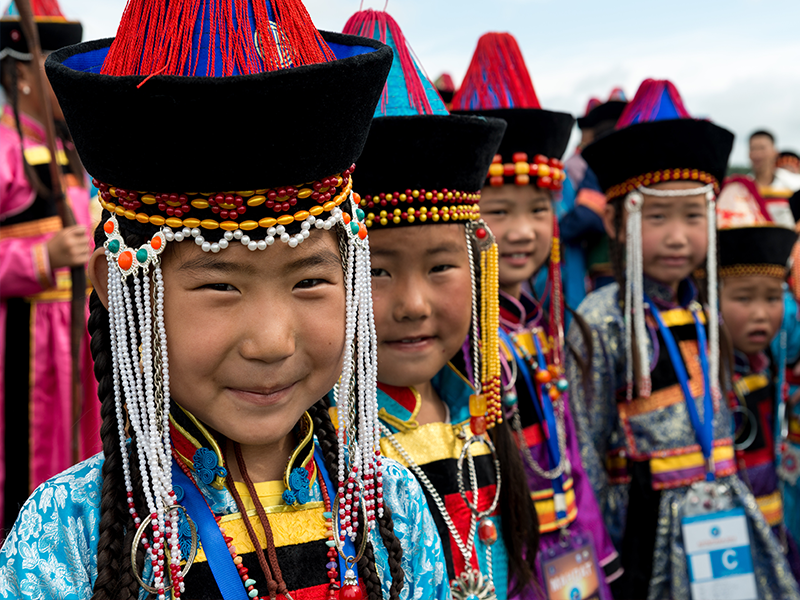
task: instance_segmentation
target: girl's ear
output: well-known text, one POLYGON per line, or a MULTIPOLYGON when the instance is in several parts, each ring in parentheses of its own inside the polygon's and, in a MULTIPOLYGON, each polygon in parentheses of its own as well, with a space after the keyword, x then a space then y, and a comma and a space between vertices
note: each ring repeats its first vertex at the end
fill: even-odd
POLYGON ((90 258, 88 265, 88 275, 94 289, 97 293, 100 300, 106 309, 108 309, 108 264, 105 255, 105 247, 99 246, 93 253, 90 258))

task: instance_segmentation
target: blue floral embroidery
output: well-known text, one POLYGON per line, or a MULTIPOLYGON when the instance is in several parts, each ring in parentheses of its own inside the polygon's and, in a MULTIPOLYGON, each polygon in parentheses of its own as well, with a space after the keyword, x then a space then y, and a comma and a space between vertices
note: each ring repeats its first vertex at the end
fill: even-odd
POLYGON ((189 556, 192 546, 192 538, 190 525, 185 515, 181 512, 180 517, 178 533, 181 552, 181 556, 185 559, 189 556))
POLYGON ((210 485, 218 475, 220 477, 225 477, 227 473, 226 469, 219 465, 216 454, 208 448, 202 447, 195 452, 193 459, 193 467, 198 478, 205 484, 210 485))
POLYGON ((294 504, 295 501, 300 504, 304 504, 309 501, 310 497, 309 490, 309 476, 308 472, 305 468, 299 467, 292 470, 289 479, 289 490, 284 491, 284 501, 288 504, 294 504), (287 501, 287 497, 292 497, 295 499, 291 502, 287 501), (286 493, 290 491, 290 495, 286 493))
POLYGON ((282 495, 283 501, 288 505, 293 505, 296 501, 296 497, 293 491, 287 488, 282 495))

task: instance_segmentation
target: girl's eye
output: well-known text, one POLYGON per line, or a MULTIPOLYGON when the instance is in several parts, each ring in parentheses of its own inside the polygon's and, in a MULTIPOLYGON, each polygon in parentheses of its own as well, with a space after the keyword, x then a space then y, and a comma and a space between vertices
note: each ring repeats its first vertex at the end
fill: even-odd
POLYGON ((449 265, 445 264, 443 265, 438 265, 432 268, 431 271, 433 273, 439 273, 444 272, 450 269, 454 268, 453 265, 449 265))
POLYGON ((233 285, 224 283, 213 283, 211 284, 207 284, 200 287, 216 291, 226 292, 233 291, 238 291, 233 285))
POLYGON ((545 206, 541 206, 534 208, 532 212, 535 214, 546 213, 544 212, 549 212, 549 207, 545 206))
POLYGON ((509 212, 504 209, 498 209, 494 210, 490 210, 485 212, 484 214, 494 216, 506 216, 509 212))
POLYGON ((295 286, 295 289, 311 289, 320 285, 327 283, 327 280, 316 278, 310 278, 299 281, 295 286))
POLYGON ((741 296, 739 297, 737 297, 734 299, 736 302, 745 303, 749 302, 750 298, 749 297, 741 296))
POLYGON ((379 268, 372 268, 371 271, 371 276, 374 277, 384 277, 389 275, 389 274, 385 269, 379 268))
POLYGON ((664 219, 666 215, 662 214, 656 213, 652 213, 646 216, 647 220, 659 221, 664 219))

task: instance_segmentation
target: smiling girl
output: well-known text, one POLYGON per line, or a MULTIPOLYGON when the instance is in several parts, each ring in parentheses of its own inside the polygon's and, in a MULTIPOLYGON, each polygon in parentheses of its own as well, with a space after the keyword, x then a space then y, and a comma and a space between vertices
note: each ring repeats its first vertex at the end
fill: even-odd
POLYGON ((715 193, 725 173, 734 135, 710 122, 691 119, 672 83, 647 79, 623 114, 615 132, 585 148, 583 154, 609 199, 604 219, 612 244, 617 283, 590 294, 577 311, 590 330, 587 336, 575 322, 567 339, 576 352, 568 355, 567 370, 585 467, 621 556, 624 575, 611 586, 617 598, 699 598, 726 588, 733 597, 798 598, 798 591, 779 547, 749 491, 735 475, 731 414, 720 391, 728 387, 728 371, 719 365, 720 344, 717 337, 715 193), (732 551, 731 543, 742 550, 736 579, 724 579, 727 573, 701 567, 715 555, 732 551), (707 275, 709 298, 705 310, 691 274, 701 268, 707 275), (738 534, 730 535, 727 527, 735 522, 738 534))
POLYGON ((449 115, 434 88, 414 61, 399 27, 386 12, 363 11, 350 18, 345 31, 387 40, 396 51, 388 82, 384 101, 378 107, 362 157, 362 178, 357 187, 370 232, 378 364, 378 402, 383 452, 411 468, 422 486, 444 547, 446 573, 455 599, 503 600, 514 595, 536 596, 534 572, 539 530, 534 507, 528 495, 522 465, 501 412, 498 332, 496 248, 490 231, 481 223, 477 203, 482 182, 505 129, 503 121, 481 117, 449 115))
POLYGON ((352 199, 352 162, 360 152, 391 61, 391 50, 376 42, 317 31, 299 1, 201 2, 176 13, 172 2, 130 2, 115 39, 73 46, 49 57, 48 72, 85 165, 96 181, 104 211, 89 269, 93 283, 90 326, 103 419, 103 452, 48 481, 28 500, 0 555, 0 596, 12 598, 246 598, 361 599, 443 596, 440 545, 418 484, 404 468, 381 457, 376 439, 375 364, 366 226, 352 199), (347 417, 334 430, 323 397, 337 382, 347 417), (308 89, 346 89, 322 105, 308 89), (306 142, 324 130, 327 151, 306 142))
POLYGON ((582 468, 577 438, 568 405, 564 375, 563 287, 561 282, 560 243, 553 203, 558 198, 566 176, 560 161, 568 142, 574 121, 571 115, 541 109, 516 40, 508 33, 488 33, 480 38, 464 83, 453 99, 453 107, 466 114, 503 118, 509 124, 481 192, 481 213, 499 242, 500 323, 503 331, 505 414, 514 431, 525 469, 531 497, 535 501, 541 537, 538 577, 542 588, 550 592, 551 568, 555 561, 569 560, 569 555, 592 553, 591 567, 581 582, 587 598, 597 593, 601 598, 611 600, 608 583, 620 575, 619 557, 602 523, 602 518, 591 486, 582 468), (530 280, 547 264, 548 272, 546 297, 540 301, 530 291, 530 280))

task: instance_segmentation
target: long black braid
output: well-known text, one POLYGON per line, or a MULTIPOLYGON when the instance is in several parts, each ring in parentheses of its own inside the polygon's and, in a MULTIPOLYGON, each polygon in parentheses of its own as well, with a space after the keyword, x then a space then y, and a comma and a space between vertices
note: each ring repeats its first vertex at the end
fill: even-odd
MULTIPOLYGON (((325 465, 330 473, 335 473, 338 468, 338 454, 339 450, 337 434, 330 417, 328 403, 323 398, 309 409, 309 413, 313 421, 315 432, 325 459, 325 465)), ((404 580, 404 574, 402 566, 403 551, 400 542, 394 533, 391 509, 384 503, 384 516, 376 519, 380 535, 388 553, 388 562, 392 579, 390 590, 390 599, 394 600, 398 599, 404 580)), ((375 568, 374 553, 371 542, 367 542, 364 554, 358 564, 360 573, 368 592, 369 600, 382 600, 382 595, 381 583, 375 568)), ((360 535, 356 542, 357 547, 361 542, 360 535)))

